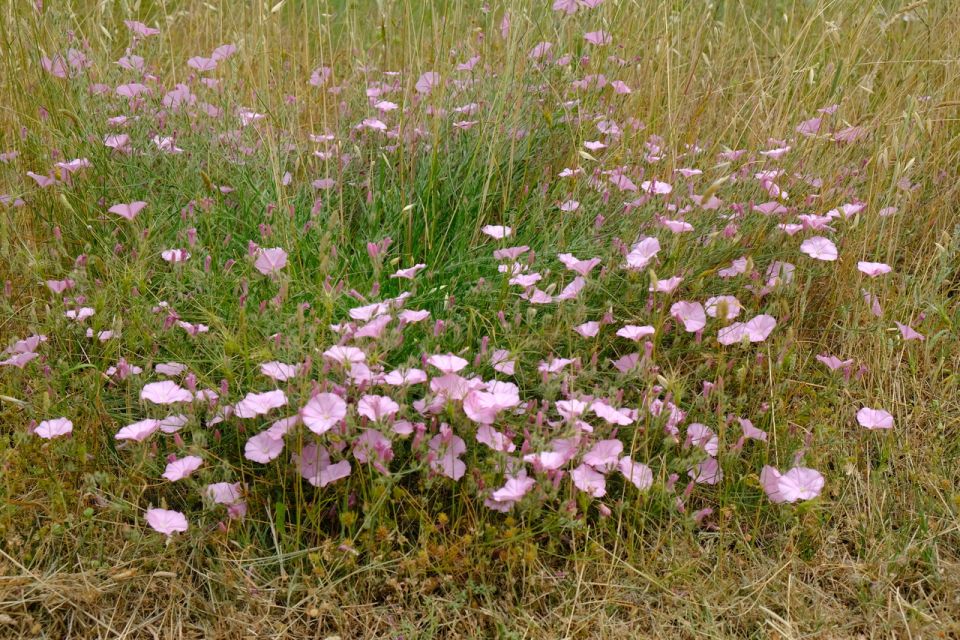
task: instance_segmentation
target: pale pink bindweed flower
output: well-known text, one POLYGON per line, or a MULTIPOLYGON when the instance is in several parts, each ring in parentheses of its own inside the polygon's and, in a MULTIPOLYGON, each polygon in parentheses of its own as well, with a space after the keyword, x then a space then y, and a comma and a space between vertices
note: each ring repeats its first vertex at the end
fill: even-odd
POLYGON ((184 514, 178 511, 155 508, 146 511, 145 518, 149 526, 158 532, 164 534, 169 538, 175 533, 181 533, 187 531, 189 526, 188 522, 184 514))

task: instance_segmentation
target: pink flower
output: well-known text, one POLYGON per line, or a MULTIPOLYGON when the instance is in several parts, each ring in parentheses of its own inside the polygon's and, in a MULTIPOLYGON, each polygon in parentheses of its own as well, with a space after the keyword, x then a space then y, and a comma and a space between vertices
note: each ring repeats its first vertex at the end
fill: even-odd
POLYGON ((612 43, 612 36, 606 32, 601 30, 599 31, 584 33, 584 38, 588 43, 600 46, 612 43))
POLYGON ((330 393, 320 393, 310 399, 302 409, 300 414, 305 425, 316 434, 320 435, 328 431, 345 418, 347 411, 347 406, 345 401, 337 395, 330 393))
POLYGON ((284 446, 283 440, 279 438, 274 438, 270 433, 265 431, 248 439, 245 445, 244 454, 245 458, 255 462, 265 464, 278 457, 283 450, 284 446))
POLYGON ((300 364, 288 364, 276 361, 270 361, 260 365, 260 369, 262 374, 278 381, 285 381, 294 377, 299 373, 300 364))
POLYGON ((625 325, 617 331, 616 335, 636 342, 641 340, 646 337, 654 335, 655 331, 654 327, 647 325, 642 326, 630 325, 625 325))
POLYGON ((683 323, 685 329, 689 332, 696 332, 702 330, 706 325, 706 316, 703 306, 698 302, 680 301, 673 304, 670 310, 671 316, 683 323))
POLYGON ((417 81, 415 85, 415 88, 418 93, 424 94, 428 94, 440 83, 440 76, 435 72, 430 71, 422 74, 417 81))
POLYGON ((348 366, 365 362, 366 354, 361 350, 355 347, 335 345, 326 350, 323 354, 325 358, 338 363, 344 366, 348 366))
POLYGON ((188 477, 203 464, 202 458, 195 456, 186 456, 168 464, 162 476, 169 481, 174 482, 188 477))
POLYGON ((860 425, 870 430, 883 429, 892 429, 894 426, 894 418, 890 413, 882 409, 875 409, 867 407, 863 407, 856 414, 857 420, 860 425))
POLYGON ((158 532, 171 537, 174 533, 187 531, 189 525, 187 520, 183 513, 176 511, 156 508, 152 508, 146 511, 145 518, 149 526, 158 532))
POLYGON ((134 34, 142 37, 146 37, 160 34, 160 30, 155 28, 149 27, 141 22, 129 20, 125 20, 124 23, 127 28, 134 34))
POLYGON ((508 476, 505 485, 491 493, 491 498, 496 502, 512 504, 520 500, 535 486, 536 482, 533 478, 527 478, 525 474, 517 477, 508 476))
POLYGON ((315 443, 310 443, 304 447, 299 455, 294 455, 301 476, 314 486, 323 487, 331 483, 349 476, 351 472, 350 462, 344 459, 336 463, 331 463, 330 455, 326 448, 315 443))
POLYGON ((134 201, 136 202, 116 204, 110 207, 108 211, 129 220, 133 220, 147 205, 147 203, 142 201, 134 201))
POLYGON ((600 498, 606 494, 606 480, 603 474, 599 473, 590 466, 584 463, 580 465, 571 472, 571 477, 576 488, 594 497, 600 498))
POLYGON ((161 424, 159 420, 153 419, 144 419, 121 428, 115 435, 115 440, 132 440, 138 442, 142 442, 155 432, 160 429, 161 424))
POLYGON ((513 234, 512 228, 508 226, 494 225, 486 225, 480 230, 485 234, 496 239, 503 239, 513 234))
POLYGON ((241 483, 235 483, 221 482, 207 485, 204 491, 205 495, 216 504, 225 504, 227 505, 234 504, 242 500, 242 487, 241 483))
POLYGON ((586 338, 591 338, 596 336, 599 332, 601 324, 596 321, 589 321, 575 327, 574 326, 574 331, 586 338))
POLYGON ((409 369, 397 369, 389 373, 384 376, 384 383, 391 386, 408 386, 416 384, 421 384, 428 381, 427 373, 422 370, 417 368, 411 368, 409 369))
POLYGON ((432 355, 426 360, 427 364, 435 367, 445 374, 455 373, 465 368, 468 364, 467 360, 451 354, 442 354, 440 355, 432 355))
POLYGON ((273 390, 268 392, 258 393, 252 392, 247 394, 235 407, 235 416, 245 419, 252 418, 265 414, 276 408, 284 406, 288 403, 285 393, 281 390, 273 390))
POLYGON ((596 266, 600 264, 601 259, 596 257, 586 260, 581 260, 568 253, 558 254, 558 259, 568 268, 581 276, 586 277, 596 266))
POLYGON ((392 418, 400 410, 400 406, 392 399, 386 396, 378 395, 364 395, 359 401, 357 405, 357 413, 362 416, 366 417, 373 422, 379 422, 383 420, 392 418))
POLYGON ((725 315, 724 320, 732 320, 738 316, 742 308, 739 301, 736 297, 728 295, 709 297, 705 305, 706 314, 717 319, 721 313, 721 309, 725 310, 725 315))
POLYGON ((901 333, 903 338, 906 341, 915 340, 924 341, 926 337, 922 334, 921 334, 908 325, 902 324, 898 322, 895 322, 901 333))
POLYGON ((73 424, 69 419, 61 417, 55 419, 42 421, 34 430, 34 434, 43 439, 52 439, 70 434, 73 429, 73 424))
POLYGON ((169 249, 161 252, 161 257, 166 261, 170 263, 178 263, 187 261, 190 257, 190 253, 183 249, 169 249))
POLYGON ((420 263, 408 268, 399 270, 389 277, 394 278, 400 278, 413 280, 418 273, 423 269, 426 268, 426 264, 420 263))
POLYGON ((653 483, 653 475, 652 471, 647 465, 633 461, 628 455, 620 459, 618 463, 618 468, 625 478, 635 485, 638 489, 642 491, 651 487, 653 483))
POLYGON ((697 464, 688 472, 689 477, 697 484, 703 484, 714 485, 719 483, 723 478, 723 472, 716 458, 710 457, 697 464))
POLYGON ((451 434, 446 437, 442 432, 433 437, 429 443, 429 448, 434 452, 435 456, 431 461, 430 465, 435 472, 457 481, 465 474, 466 464, 458 457, 466 452, 466 443, 459 437, 451 434))
POLYGON ((884 263, 859 261, 857 266, 859 271, 871 277, 876 277, 880 275, 886 274, 892 271, 892 267, 884 263))
POLYGON ((639 270, 644 269, 657 254, 660 250, 660 244, 656 237, 645 237, 634 244, 626 258, 626 265, 628 269, 639 270))
POLYGON ((825 482, 824 478, 818 471, 803 467, 796 467, 783 474, 773 467, 765 466, 760 475, 760 483, 770 500, 775 503, 792 503, 815 498, 820 495, 825 482))
POLYGON ((283 249, 278 247, 267 249, 258 249, 256 253, 257 256, 254 265, 259 272, 265 275, 269 275, 279 272, 287 263, 288 253, 283 249))
POLYGON ((815 259, 826 261, 835 261, 838 256, 837 246, 829 239, 821 236, 814 236, 803 241, 801 245, 800 250, 807 255, 815 259))
POLYGON ((183 402, 192 402, 193 398, 193 394, 188 390, 171 381, 160 381, 146 384, 142 389, 140 394, 140 398, 156 404, 171 404, 183 402))
POLYGON ((619 440, 613 439, 597 441, 593 446, 583 457, 582 462, 592 467, 596 470, 604 473, 616 468, 619 463, 620 456, 623 451, 623 443, 619 440))

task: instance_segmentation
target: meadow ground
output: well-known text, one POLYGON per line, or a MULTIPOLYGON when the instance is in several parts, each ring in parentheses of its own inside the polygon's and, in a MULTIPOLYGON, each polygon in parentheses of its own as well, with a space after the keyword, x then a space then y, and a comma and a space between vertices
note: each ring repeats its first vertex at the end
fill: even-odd
POLYGON ((9 0, 0 11, 0 637, 51 638, 462 638, 957 638, 960 626, 960 3, 888 0, 512 1, 9 0))

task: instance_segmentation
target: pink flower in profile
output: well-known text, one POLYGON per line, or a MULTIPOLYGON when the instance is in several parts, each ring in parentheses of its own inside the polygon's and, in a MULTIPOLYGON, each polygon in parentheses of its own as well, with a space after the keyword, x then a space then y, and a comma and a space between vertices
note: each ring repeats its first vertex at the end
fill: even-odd
POLYGON ((653 483, 653 474, 651 469, 645 464, 633 461, 628 455, 619 460, 618 464, 618 468, 625 478, 635 485, 638 489, 642 491, 651 487, 653 483))
POLYGON ((696 332, 702 330, 706 325, 706 316, 704 308, 699 302, 679 301, 672 305, 670 311, 672 317, 683 323, 685 329, 689 332, 696 332))
POLYGON ((235 44, 224 44, 215 48, 211 55, 212 60, 221 61, 230 58, 238 50, 235 44))
POLYGON ((266 249, 261 248, 256 251, 255 269, 264 275, 270 275, 278 272, 286 266, 288 254, 284 249, 278 247, 266 249))
POLYGON ((190 257, 190 253, 183 249, 169 249, 161 252, 161 257, 166 261, 170 263, 179 263, 187 261, 190 257))
POLYGON ((252 392, 248 393, 235 407, 235 415, 240 418, 244 419, 253 418, 268 413, 272 410, 287 405, 287 398, 284 391, 278 389, 260 393, 252 392))
POLYGON ((373 422, 379 422, 383 420, 388 420, 397 414, 401 407, 392 399, 386 396, 368 394, 361 397, 357 405, 357 413, 362 416, 366 417, 373 422))
POLYGON ((892 272, 892 267, 884 263, 859 261, 857 265, 859 271, 870 277, 876 277, 885 274, 892 272))
POLYGON ((165 535, 169 538, 175 533, 188 531, 188 522, 184 514, 178 511, 155 508, 150 508, 146 513, 145 518, 148 525, 156 531, 165 535))
POLYGON ((491 364, 494 369, 495 370, 506 375, 514 375, 515 371, 515 361, 510 358, 509 351, 502 349, 497 349, 491 355, 491 364))
POLYGON ((636 342, 641 340, 646 337, 654 335, 655 331, 654 327, 647 325, 642 326, 630 325, 625 325, 617 331, 616 335, 636 342))
POLYGON ((800 248, 801 251, 812 258, 824 261, 835 261, 838 256, 838 251, 836 246, 830 239, 820 236, 814 236, 803 241, 800 248))
POLYGON ((284 381, 296 377, 300 368, 300 364, 288 364, 276 361, 270 361, 260 365, 260 370, 262 374, 278 381, 284 381))
POLYGON ((125 20, 124 23, 127 28, 133 33, 141 37, 146 37, 160 34, 160 30, 155 28, 150 27, 141 22, 129 20, 125 20))
POLYGON ((669 194, 673 191, 673 187, 668 183, 655 180, 650 181, 643 181, 640 186, 641 190, 645 192, 660 195, 665 195, 669 194))
POLYGON ((343 460, 336 463, 332 463, 327 449, 314 443, 310 443, 304 447, 299 455, 294 454, 294 459, 297 464, 300 475, 312 485, 321 488, 338 480, 348 477, 352 471, 349 461, 343 460))
POLYGON ((374 467, 386 475, 389 471, 387 465, 394 457, 391 440, 375 429, 365 429, 353 444, 353 454, 359 463, 372 463, 374 467))
POLYGON ((434 458, 430 461, 430 467, 436 472, 457 482, 465 473, 467 465, 458 457, 466 452, 466 445, 462 438, 450 433, 445 436, 443 426, 441 432, 433 437, 429 442, 429 447, 434 454, 434 458))
POLYGON ((495 501, 501 503, 507 503, 511 505, 519 501, 535 486, 536 482, 533 478, 529 478, 525 474, 515 477, 508 476, 504 485, 491 494, 491 498, 495 501))
POLYGON ((184 402, 192 402, 193 398, 193 394, 188 390, 181 387, 174 382, 167 380, 165 381, 155 382, 146 384, 142 389, 140 394, 140 398, 156 404, 170 404, 184 402))
POLYGON ((768 433, 754 426, 751 420, 748 419, 738 418, 738 421, 741 426, 744 439, 752 439, 762 441, 768 441, 768 433))
POLYGON ((130 440, 138 442, 142 442, 155 432, 161 428, 161 421, 154 419, 144 419, 121 428, 115 435, 115 440, 130 440))
POLYGON ((82 307, 80 308, 67 310, 64 315, 69 319, 80 322, 95 315, 95 309, 88 307, 82 307))
POLYGON ((431 71, 422 74, 417 81, 415 85, 416 91, 421 94, 428 94, 440 83, 440 77, 438 73, 431 71))
POLYGON ((531 60, 539 60, 547 56, 553 47, 552 43, 544 41, 537 44, 530 52, 528 56, 531 60))
POLYGON ((127 220, 132 220, 146 207, 148 203, 141 201, 136 201, 129 203, 122 203, 111 206, 108 211, 124 218, 127 220))
POLYGON ((628 414, 627 410, 619 409, 615 408, 601 400, 594 400, 590 406, 590 410, 595 414, 610 424, 624 426, 634 423, 634 418, 628 414))
POLYGON ((687 438, 686 442, 693 446, 701 448, 710 456, 717 456, 719 449, 719 437, 708 427, 700 423, 692 423, 687 428, 687 438))
POLYGON ((175 460, 167 465, 162 477, 172 482, 175 482, 190 476, 195 471, 203 464, 203 459, 197 456, 185 456, 185 457, 175 460))
POLYGON ((926 337, 922 334, 921 334, 908 325, 895 321, 895 323, 899 329, 903 338, 906 341, 915 340, 924 341, 926 337))
POLYGON ((728 295, 709 297, 705 304, 705 310, 707 315, 716 318, 721 315, 721 310, 725 311, 723 320, 732 320, 738 316, 742 308, 739 301, 736 297, 728 295))
POLYGON ((553 11, 563 12, 569 15, 575 14, 580 7, 579 0, 555 0, 552 6, 553 11))
POLYGON ((841 360, 835 356, 828 354, 821 354, 816 356, 817 360, 827 366, 832 372, 842 368, 852 365, 854 361, 853 359, 841 360))
POLYGON ((606 494, 606 480, 604 476, 589 465, 584 463, 575 468, 571 473, 572 481, 576 488, 594 497, 600 498, 606 494))
POLYGON ((364 362, 366 358, 366 354, 358 348, 349 346, 336 345, 326 350, 322 355, 327 359, 347 367, 355 364, 359 364, 364 362))
POLYGON ((574 327, 574 330, 579 334, 585 338, 591 338, 597 336, 601 326, 599 322, 595 321, 589 321, 574 327))
POLYGON ((481 230, 483 233, 495 239, 503 239, 513 234, 513 230, 510 226, 494 225, 485 225, 481 230))
POLYGON ((54 293, 59 294, 75 286, 75 283, 72 279, 68 278, 63 280, 47 280, 45 283, 50 290, 54 293))
POLYGON ((597 441, 593 446, 583 457, 582 461, 596 470, 604 473, 612 470, 619 464, 620 456, 623 451, 623 443, 617 439, 610 439, 597 441))
POLYGON ((660 250, 660 245, 658 239, 654 237, 646 237, 641 239, 636 243, 632 247, 626 258, 626 265, 628 269, 639 270, 644 269, 657 254, 660 250))
POLYGON ((601 263, 601 259, 596 257, 586 260, 578 259, 570 253, 560 253, 557 258, 569 269, 581 276, 586 277, 595 267, 601 263))
POLYGON ((428 357, 426 363, 435 367, 445 374, 457 373, 468 365, 468 361, 453 354, 439 354, 428 357))
POLYGON ((824 477, 816 470, 803 467, 796 467, 783 474, 773 467, 765 466, 762 470, 760 476, 760 483, 771 502, 778 503, 794 503, 800 501, 809 500, 819 496, 825 483, 824 477))
POLYGON ((584 34, 584 38, 588 43, 599 46, 611 44, 612 42, 612 36, 608 33, 602 30, 592 32, 588 32, 584 34))
POLYGON ((54 419, 42 421, 34 430, 34 434, 43 439, 52 439, 70 434, 73 429, 73 424, 69 419, 63 417, 54 419))
POLYGON ((283 450, 284 446, 282 438, 275 438, 269 433, 265 431, 254 436, 248 439, 245 445, 244 454, 245 458, 255 462, 265 464, 278 457, 283 450))
POLYGON ((200 72, 214 71, 217 66, 217 61, 216 59, 197 56, 189 59, 188 60, 186 65, 200 72))
POLYGON ((391 386, 408 386, 427 382, 428 378, 427 374, 423 370, 416 368, 408 369, 397 369, 389 373, 384 376, 384 383, 391 386))
POLYGON ((13 366, 22 369, 32 360, 39 357, 39 354, 34 352, 24 352, 22 353, 17 353, 4 360, 0 361, 0 366, 13 366))
POLYGON ((404 279, 413 280, 418 273, 428 265, 422 263, 418 263, 411 267, 399 270, 390 276, 392 278, 402 278, 404 279))
POLYGON ((875 409, 867 407, 863 407, 856 414, 857 420, 860 425, 870 430, 885 429, 892 429, 894 426, 894 418, 890 413, 882 409, 875 409))
POLYGON ((649 288, 649 292, 671 293, 676 289, 683 280, 683 276, 673 276, 673 277, 661 280, 656 280, 649 288))
POLYGON ((204 495, 216 504, 233 504, 239 502, 243 499, 241 483, 235 483, 221 482, 207 485, 204 491, 204 495))
POLYGON ((730 266, 719 270, 717 273, 722 278, 731 278, 737 275, 745 273, 747 269, 747 258, 743 256, 732 261, 730 266))
POLYGON ((688 475, 695 483, 713 485, 718 484, 723 478, 723 472, 716 458, 709 457, 695 465, 689 470, 688 475))
POLYGON ((411 324, 423 321, 430 317, 430 312, 425 310, 404 310, 398 314, 398 320, 404 324, 411 324))
POLYGON ((331 393, 320 393, 310 399, 301 411, 300 415, 304 423, 310 430, 319 435, 328 431, 345 418, 347 411, 346 402, 340 397, 331 393))

